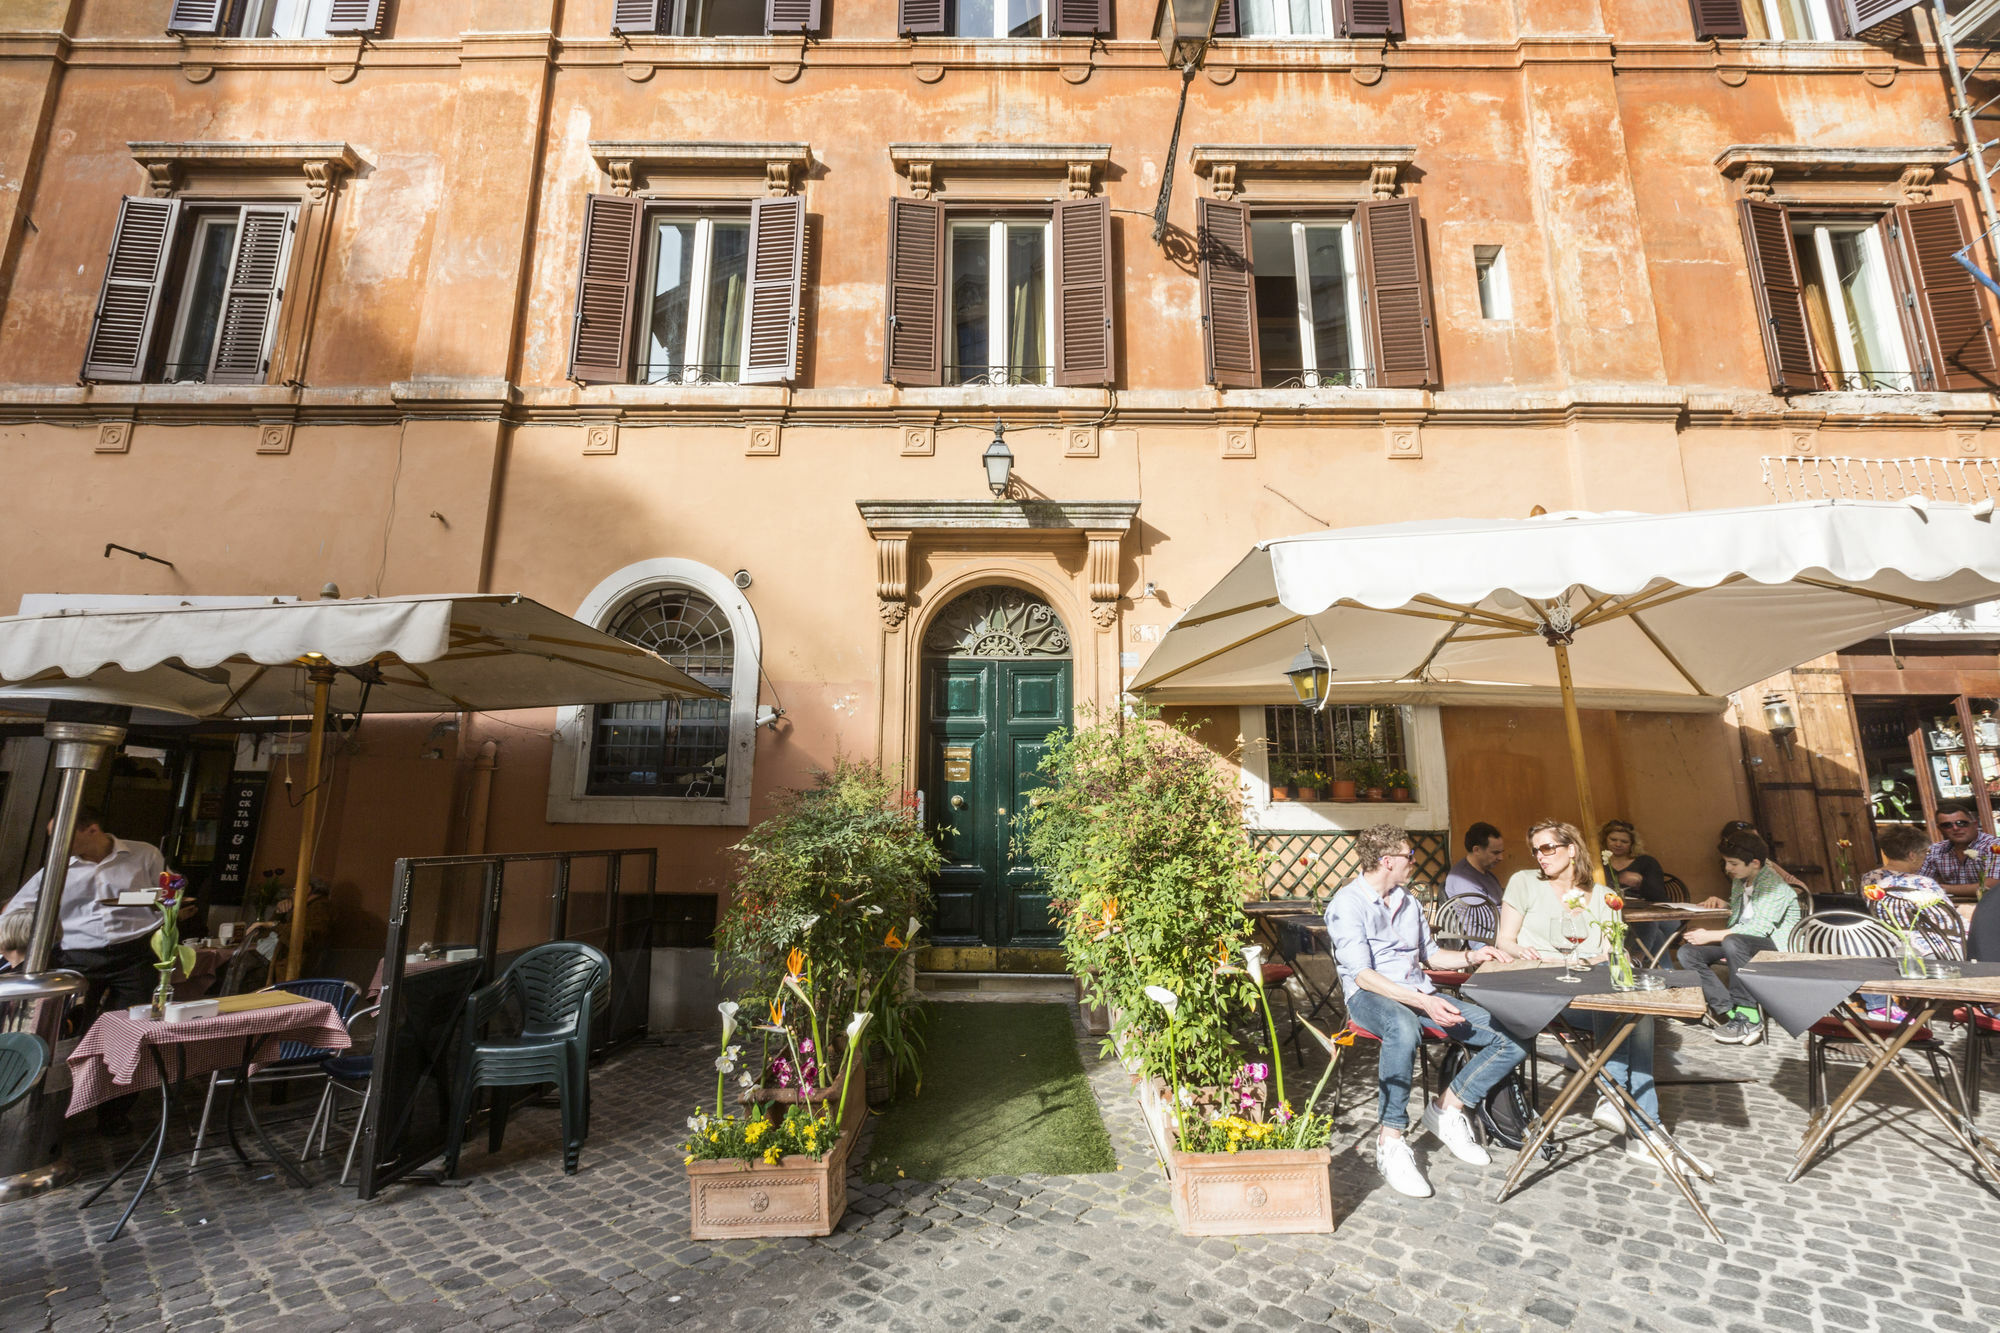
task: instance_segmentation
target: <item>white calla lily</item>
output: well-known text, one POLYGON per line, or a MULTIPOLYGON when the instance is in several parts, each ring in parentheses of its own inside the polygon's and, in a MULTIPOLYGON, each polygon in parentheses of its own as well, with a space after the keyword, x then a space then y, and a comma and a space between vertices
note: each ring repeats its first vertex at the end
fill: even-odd
POLYGON ((921 923, 919 918, 915 916, 910 916, 905 933, 906 938, 913 941, 920 930, 921 923))
POLYGON ((850 1045, 855 1041, 859 1034, 867 1025, 872 1018, 872 1013, 868 1011, 857 1011, 853 1016, 845 1029, 845 1035, 850 1045))
POLYGON ((723 1001, 716 1006, 723 1022, 722 1046, 727 1047, 736 1028, 736 1016, 740 1007, 736 1001, 723 1001))
POLYGON ((1263 945, 1250 944, 1242 947, 1241 952, 1245 962, 1246 968, 1253 976, 1259 975, 1263 959, 1264 951, 1263 945))
POLYGON ((1179 1001, 1178 996, 1173 992, 1157 985, 1150 985, 1145 988, 1145 994, 1163 1007, 1171 1020, 1175 1015, 1179 1001))

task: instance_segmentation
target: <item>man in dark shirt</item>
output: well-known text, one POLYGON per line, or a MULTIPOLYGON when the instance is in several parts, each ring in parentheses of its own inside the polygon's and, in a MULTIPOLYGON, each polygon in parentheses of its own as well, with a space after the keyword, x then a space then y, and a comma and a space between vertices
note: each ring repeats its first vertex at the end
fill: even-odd
POLYGON ((1444 886, 1447 897, 1473 905, 1483 905, 1497 913, 1504 887, 1494 871, 1504 858, 1504 840, 1500 830, 1491 823, 1475 822, 1464 834, 1463 843, 1466 855, 1449 869, 1444 886))

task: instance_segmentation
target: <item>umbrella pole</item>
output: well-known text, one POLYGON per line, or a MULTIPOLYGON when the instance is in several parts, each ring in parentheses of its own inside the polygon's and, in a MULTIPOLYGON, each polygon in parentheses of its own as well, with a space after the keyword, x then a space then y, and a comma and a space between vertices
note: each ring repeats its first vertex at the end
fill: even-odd
POLYGON ((331 663, 320 660, 310 664, 308 676, 313 686, 313 711, 307 746, 308 785, 302 805, 300 844, 288 951, 284 975, 285 980, 296 980, 302 971, 306 924, 306 906, 310 891, 310 868, 318 832, 325 725, 329 708, 330 694, 336 671, 331 663))
POLYGON ((1566 644, 1553 644, 1558 673, 1564 717, 1581 815, 1587 862, 1593 879, 1603 883, 1601 854, 1597 846, 1598 830, 1579 715, 1566 644))

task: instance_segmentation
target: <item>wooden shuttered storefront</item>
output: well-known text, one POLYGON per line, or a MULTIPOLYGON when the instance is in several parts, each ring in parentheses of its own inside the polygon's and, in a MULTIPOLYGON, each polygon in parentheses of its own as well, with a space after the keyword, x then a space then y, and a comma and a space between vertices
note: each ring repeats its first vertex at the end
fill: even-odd
POLYGON ((1057 386, 1107 385, 1113 381, 1116 361, 1113 320, 1113 270, 1109 203, 1103 198, 1061 201, 1055 205, 1052 225, 1054 276, 1057 306, 1055 324, 1056 358, 1054 381, 1057 386))
POLYGON ((1789 211, 1781 205, 1742 199, 1739 203, 1739 216, 1759 326, 1773 393, 1816 390, 1820 384, 1809 334, 1803 286, 1795 252, 1789 211))
POLYGON ((574 310, 569 378, 584 383, 625 383, 631 378, 638 262, 642 243, 643 202, 633 197, 593 194, 587 199, 574 310))
POLYGON ((1425 228, 1416 199, 1404 197, 1364 202, 1355 215, 1363 288, 1367 304, 1373 382, 1377 387, 1426 388, 1439 384, 1439 358, 1427 260, 1425 228))
POLYGON ((885 290, 884 381, 913 386, 939 386, 942 382, 945 256, 943 206, 937 202, 896 196, 890 198, 888 225, 888 270, 885 290))
POLYGON ((1953 257, 1972 240, 1959 204, 1947 200, 1897 207, 1894 216, 1906 290, 1913 299, 1898 304, 1916 315, 1912 350, 1920 367, 1917 388, 1921 390, 1982 391, 2000 385, 2000 369, 1990 304, 1978 283, 1953 257))
POLYGON ((742 377, 743 383, 782 383, 796 378, 799 364, 802 284, 806 243, 805 213, 801 196, 791 195, 753 201, 750 222, 748 314, 742 377))
POLYGON ((1196 199, 1197 235, 1205 371, 1207 383, 1217 387, 1254 388, 1260 383, 1249 208, 1244 205, 1201 197, 1196 199))
POLYGON ((168 261, 181 208, 179 200, 127 196, 121 202, 81 374, 83 380, 138 383, 144 379, 168 261))

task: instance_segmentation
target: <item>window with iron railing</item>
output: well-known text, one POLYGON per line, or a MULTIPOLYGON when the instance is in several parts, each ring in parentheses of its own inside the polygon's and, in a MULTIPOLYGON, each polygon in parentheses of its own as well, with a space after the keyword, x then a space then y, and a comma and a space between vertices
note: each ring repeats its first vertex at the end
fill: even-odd
POLYGON ((1361 288, 1357 275, 1354 228, 1347 219, 1299 219, 1254 217, 1251 226, 1260 377, 1263 388, 1363 386, 1368 382, 1362 325, 1361 288))
POLYGON ((1050 223, 1044 219, 953 219, 948 224, 949 337, 944 372, 945 384, 1046 385, 1053 382, 1053 275, 1049 259, 1050 223))
POLYGON ((1333 782, 1352 780, 1361 785, 1395 786, 1392 775, 1407 777, 1410 766, 1406 709, 1395 705, 1329 705, 1322 710, 1296 706, 1268 706, 1265 711, 1270 783, 1275 787, 1330 787, 1333 782))

